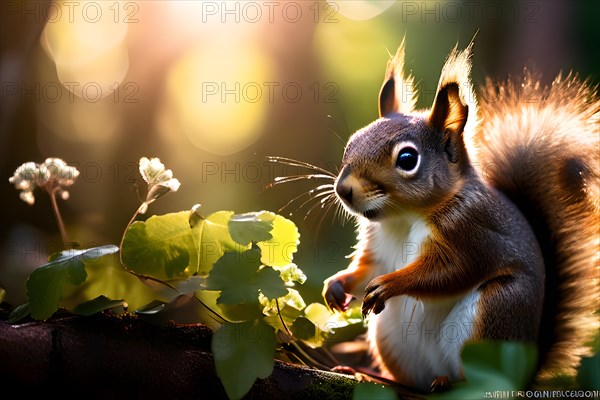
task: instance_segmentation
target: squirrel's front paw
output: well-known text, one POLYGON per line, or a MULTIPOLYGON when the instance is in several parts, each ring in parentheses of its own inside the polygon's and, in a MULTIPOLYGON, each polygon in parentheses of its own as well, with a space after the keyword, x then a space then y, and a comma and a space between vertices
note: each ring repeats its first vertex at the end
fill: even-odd
POLYGON ((323 296, 327 304, 332 310, 345 311, 348 309, 348 306, 351 301, 353 297, 345 292, 344 287, 342 283, 339 279, 333 278, 329 278, 324 283, 324 287, 323 296))
POLYGON ((385 275, 374 279, 366 286, 366 294, 363 300, 362 313, 365 318, 370 311, 376 314, 380 313, 385 307, 385 301, 395 295, 393 292, 393 284, 390 282, 385 280, 385 275))

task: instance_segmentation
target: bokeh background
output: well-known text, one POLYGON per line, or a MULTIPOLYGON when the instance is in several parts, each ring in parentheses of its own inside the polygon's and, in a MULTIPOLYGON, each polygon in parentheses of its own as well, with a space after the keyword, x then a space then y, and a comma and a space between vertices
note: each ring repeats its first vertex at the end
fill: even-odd
MULTIPOLYGON (((299 170, 266 163, 267 155, 291 157, 335 171, 350 133, 377 118, 377 97, 388 57, 406 36, 406 65, 420 84, 418 107, 430 107, 444 58, 456 43, 463 49, 475 36, 473 78, 479 84, 487 76, 503 79, 531 63, 541 70, 546 84, 559 73, 573 70, 597 84, 600 65, 598 18, 600 2, 591 1, 227 1, 0 1, 0 163, 2 182, 0 186, 0 287, 7 289, 7 301, 16 305, 25 301, 25 281, 32 269, 45 262, 47 255, 61 249, 61 241, 47 195, 38 192, 33 208, 22 202, 8 180, 17 166, 26 161, 42 162, 46 157, 61 157, 82 172, 67 201, 60 204, 70 236, 84 247, 118 242, 128 219, 139 204, 136 185, 143 187, 136 165, 141 156, 159 157, 182 183, 180 190, 152 204, 150 213, 179 212, 199 202, 205 215, 218 210, 250 211, 263 210, 277 211, 291 199, 317 185, 316 181, 296 182, 263 190, 276 176, 298 174, 299 170)), ((298 225, 301 236, 300 254, 294 259, 310 278, 300 290, 308 303, 319 299, 323 279, 345 267, 354 242, 354 226, 317 207, 304 219, 313 201, 298 209, 302 200, 281 211, 298 225)))

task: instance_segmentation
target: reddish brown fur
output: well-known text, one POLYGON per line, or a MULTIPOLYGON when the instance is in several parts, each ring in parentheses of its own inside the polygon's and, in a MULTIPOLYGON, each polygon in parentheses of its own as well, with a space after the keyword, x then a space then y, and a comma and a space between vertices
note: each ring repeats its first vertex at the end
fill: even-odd
MULTIPOLYGON (((463 52, 452 51, 443 69, 432 111, 413 112, 412 78, 404 78, 403 71, 403 44, 388 65, 380 96, 380 119, 354 135, 347 146, 338 184, 352 174, 358 178, 345 185, 354 185, 357 200, 347 200, 356 213, 380 220, 399 212, 415 213, 423 217, 431 233, 418 259, 402 269, 376 277, 367 286, 363 312, 384 310, 386 299, 405 294, 418 298, 446 298, 476 290, 480 299, 472 339, 539 340, 542 374, 557 368, 573 369, 589 350, 586 344, 599 329, 599 316, 593 313, 599 308, 600 233, 600 102, 596 90, 570 74, 565 80, 559 76, 551 87, 542 87, 537 76, 525 71, 524 77, 497 84, 489 82, 482 92, 482 102, 478 108, 469 79, 471 46, 463 52), (390 160, 394 143, 408 140, 415 142, 429 159, 423 177, 399 179, 390 160), (366 213, 370 194, 378 191, 385 194, 393 204, 383 203, 375 213, 366 213)), ((344 291, 358 291, 356 285, 369 279, 374 260, 366 235, 361 239, 350 267, 327 280, 324 294, 331 307, 340 308, 339 297, 331 296, 331 288, 338 284, 344 291)))

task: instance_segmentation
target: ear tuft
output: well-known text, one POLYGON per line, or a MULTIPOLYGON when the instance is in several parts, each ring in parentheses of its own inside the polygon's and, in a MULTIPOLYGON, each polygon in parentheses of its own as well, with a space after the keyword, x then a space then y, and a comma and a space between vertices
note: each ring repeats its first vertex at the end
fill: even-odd
POLYGON ((470 60, 472 47, 472 43, 464 50, 459 52, 456 47, 452 50, 445 63, 439 81, 436 95, 429 119, 429 123, 434 131, 443 133, 447 151, 451 161, 455 162, 464 155, 465 141, 465 133, 469 136, 473 134, 477 120, 477 104, 470 79, 471 65, 470 60))
POLYGON ((412 76, 409 75, 405 77, 403 72, 405 55, 405 40, 404 38, 395 55, 388 61, 386 71, 385 78, 379 94, 379 117, 383 116, 393 112, 407 114, 413 111, 416 101, 416 91, 414 87, 412 76))

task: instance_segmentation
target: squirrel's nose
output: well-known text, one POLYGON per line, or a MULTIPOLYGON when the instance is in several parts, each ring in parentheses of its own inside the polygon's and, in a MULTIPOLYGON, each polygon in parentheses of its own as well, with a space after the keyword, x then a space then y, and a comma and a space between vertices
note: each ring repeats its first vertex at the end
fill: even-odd
POLYGON ((352 201, 353 190, 352 185, 345 180, 339 180, 336 185, 335 189, 338 196, 344 200, 349 203, 352 201))

